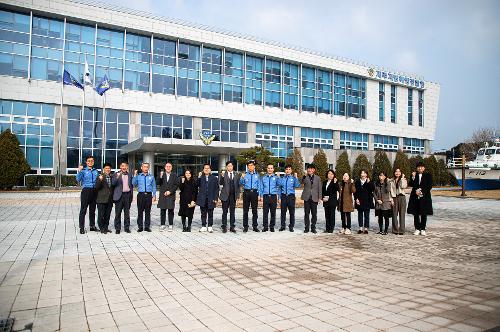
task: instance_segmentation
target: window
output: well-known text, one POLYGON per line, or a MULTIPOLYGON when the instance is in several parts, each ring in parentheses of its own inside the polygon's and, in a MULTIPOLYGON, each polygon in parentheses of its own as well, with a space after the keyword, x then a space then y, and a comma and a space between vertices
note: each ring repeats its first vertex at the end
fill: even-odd
POLYGON ((85 107, 83 114, 83 122, 82 119, 82 109, 78 106, 68 106, 68 126, 67 149, 67 168, 76 168, 85 161, 85 157, 89 155, 93 156, 95 160, 95 167, 99 168, 102 164, 103 134, 103 111, 99 108, 85 107))
POLYGON ((324 149, 333 149, 333 131, 331 130, 320 129, 306 128, 301 128, 301 147, 305 147, 319 149, 319 148, 324 149))
POLYGON ((315 112, 315 69, 308 67, 303 67, 302 70, 302 111, 315 112))
POLYGON ((222 51, 219 49, 214 49, 205 47, 203 48, 202 65, 202 97, 208 99, 221 100, 221 82, 222 60, 222 51))
POLYGON ((200 47, 198 46, 184 43, 180 43, 178 51, 178 80, 177 95, 182 96, 199 97, 199 86, 200 54, 200 47))
MULTIPOLYGON (((62 76, 62 63, 63 41, 64 25, 63 21, 33 16, 32 31, 32 46, 31 73, 31 77, 36 79, 56 81, 60 81, 62 76)), ((77 77, 76 74, 70 73, 78 79, 82 77, 77 77)))
POLYGON ((127 155, 121 154, 120 150, 124 145, 128 144, 129 128, 129 112, 120 110, 106 109, 105 120, 106 120, 105 135, 105 153, 103 162, 107 162, 111 164, 113 168, 117 169, 122 161, 127 161, 127 155))
POLYGON ((403 150, 404 152, 421 154, 424 153, 424 140, 415 138, 404 138, 403 150))
POLYGON ((67 23, 66 26, 65 43, 64 68, 72 75, 83 82, 85 67, 85 57, 89 66, 90 79, 93 83, 94 61, 95 27, 91 26, 86 26, 73 23, 67 23))
POLYGON ((298 65, 291 64, 287 63, 283 63, 283 80, 284 102, 284 108, 295 110, 298 110, 298 104, 299 82, 299 74, 298 65))
POLYGON ((275 107, 281 107, 281 62, 267 59, 266 62, 266 86, 265 84, 266 93, 265 102, 266 106, 275 107))
POLYGON ((396 85, 391 85, 391 123, 396 123, 397 115, 397 108, 396 104, 397 100, 397 89, 396 85))
POLYGON ((376 150, 397 151, 399 148, 399 137, 380 135, 374 135, 374 149, 376 150))
POLYGON ((407 107, 408 125, 413 125, 413 89, 408 89, 408 94, 407 107))
POLYGON ((125 78, 124 85, 125 89, 143 91, 149 91, 149 79, 151 55, 151 39, 148 37, 127 33, 126 38, 125 65, 125 78))
POLYGON ((355 132, 350 132, 340 131, 340 149, 368 150, 368 134, 355 132))
POLYGON ((154 38, 153 41, 153 53, 152 76, 152 92, 166 94, 175 94, 176 57, 176 41, 165 40, 154 38))
POLYGON ((262 105, 262 96, 263 74, 263 59, 255 57, 250 56, 246 56, 246 79, 245 102, 246 104, 262 105))
POLYGON ((24 152, 27 160, 32 169, 48 169, 52 170, 53 166, 54 123, 55 105, 47 104, 22 102, 7 100, 0 100, 1 109, 0 112, 0 133, 9 128, 15 134, 19 141, 21 150, 24 152))
POLYGON ((418 103, 419 121, 419 126, 422 127, 424 126, 424 93, 423 91, 419 91, 418 94, 418 103))
POLYGON ((316 77, 316 92, 317 90, 316 101, 317 109, 318 113, 331 114, 332 94, 332 73, 327 71, 321 70, 317 70, 316 77))
POLYGON ((379 121, 385 121, 385 83, 380 82, 379 85, 379 121))
POLYGON ((209 131, 210 133, 216 135, 214 141, 247 143, 247 122, 241 121, 230 120, 222 119, 218 119, 202 118, 202 131, 209 131))
POLYGON ((0 75, 5 75, 21 77, 28 77, 28 72, 29 39, 30 25, 30 16, 12 12, 0 10, 0 75))
POLYGON ((345 110, 346 106, 346 75, 334 73, 334 115, 346 116, 345 110))
POLYGON ((270 124, 257 123, 256 130, 256 143, 261 145, 272 153, 275 157, 285 158, 292 153, 293 145, 293 127, 289 126, 270 124))
POLYGON ((97 55, 96 64, 96 80, 95 84, 98 84, 103 78, 105 74, 107 75, 111 88, 122 88, 123 70, 123 58, 124 36, 124 32, 104 29, 99 27, 97 30, 97 40, 96 51, 97 55))
POLYGON ((176 115, 155 113, 141 113, 141 137, 159 137, 164 138, 187 139, 192 139, 192 117, 176 115))
POLYGON ((224 99, 225 101, 242 103, 243 95, 243 76, 244 78, 243 69, 243 55, 238 53, 230 52, 225 51, 224 86, 224 99))
POLYGON ((351 76, 347 76, 346 79, 347 103, 346 105, 347 109, 346 111, 348 117, 361 118, 366 118, 366 83, 365 79, 360 78, 351 76))

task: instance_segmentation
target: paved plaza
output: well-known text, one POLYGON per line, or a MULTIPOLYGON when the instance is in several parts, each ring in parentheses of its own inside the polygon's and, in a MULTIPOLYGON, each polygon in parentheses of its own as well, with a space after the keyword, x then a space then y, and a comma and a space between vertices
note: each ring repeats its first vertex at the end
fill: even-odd
MULTIPOLYGON (((177 215, 175 232, 158 232, 159 210, 153 207, 153 233, 135 232, 136 205, 134 200, 132 214, 132 234, 78 234, 79 192, 55 193, 0 193, 0 318, 14 317, 16 331, 32 323, 34 331, 92 331, 101 329, 111 331, 359 331, 483 331, 500 326, 500 201, 434 197, 435 216, 428 222, 428 237, 412 236, 413 220, 407 220, 407 234, 403 236, 371 234, 367 235, 303 234, 303 210, 298 208, 296 232, 241 233, 242 209, 237 209, 238 234, 220 233, 221 208, 217 208, 215 215, 216 233, 182 233, 179 227, 180 219, 177 215)), ((325 227, 322 207, 318 210, 320 231, 325 227)), ((357 217, 353 214, 353 229, 357 230, 357 217)), ((199 226, 199 213, 197 209, 195 229, 199 226)), ((372 229, 379 228, 372 215, 372 229)))

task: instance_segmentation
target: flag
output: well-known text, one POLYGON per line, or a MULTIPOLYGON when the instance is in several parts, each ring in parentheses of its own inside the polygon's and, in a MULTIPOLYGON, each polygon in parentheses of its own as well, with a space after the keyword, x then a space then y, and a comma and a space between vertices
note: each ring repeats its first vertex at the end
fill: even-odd
POLYGON ((106 91, 110 89, 110 86, 108 78, 106 74, 105 74, 103 78, 100 82, 95 88, 95 89, 98 94, 102 96, 106 91))
POLYGON ((83 80, 85 84, 89 84, 92 85, 92 82, 90 78, 90 73, 88 64, 87 59, 85 54, 84 74, 83 80))
POLYGON ((82 84, 77 80, 66 70, 64 70, 63 77, 63 83, 66 85, 73 85, 83 90, 84 88, 82 84))

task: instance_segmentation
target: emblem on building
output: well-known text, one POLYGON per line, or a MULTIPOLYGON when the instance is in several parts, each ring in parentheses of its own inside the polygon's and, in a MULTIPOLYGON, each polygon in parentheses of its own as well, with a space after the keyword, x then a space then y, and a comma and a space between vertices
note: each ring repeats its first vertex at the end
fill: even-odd
POLYGON ((210 145, 213 140, 214 140, 216 136, 209 131, 204 131, 200 132, 199 136, 202 141, 206 146, 210 145))
POLYGON ((375 73, 375 72, 374 68, 369 68, 368 71, 368 73, 370 77, 374 77, 375 73))

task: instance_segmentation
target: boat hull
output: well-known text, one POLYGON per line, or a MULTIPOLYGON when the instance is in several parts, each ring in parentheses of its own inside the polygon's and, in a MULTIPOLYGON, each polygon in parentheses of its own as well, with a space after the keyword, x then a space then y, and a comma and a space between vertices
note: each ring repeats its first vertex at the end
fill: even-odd
MULTIPOLYGON (((489 190, 500 189, 500 170, 494 169, 495 170, 487 169, 465 169, 465 190, 489 190)), ((450 173, 454 175, 457 179, 459 185, 462 186, 462 169, 458 168, 454 169, 449 169, 450 173)))

